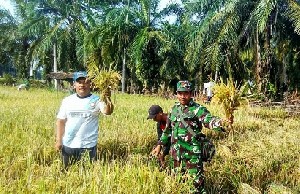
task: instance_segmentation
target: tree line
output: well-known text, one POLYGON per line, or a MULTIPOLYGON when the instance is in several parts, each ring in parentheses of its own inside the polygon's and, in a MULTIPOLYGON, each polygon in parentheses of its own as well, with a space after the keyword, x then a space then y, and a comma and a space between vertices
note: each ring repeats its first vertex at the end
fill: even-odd
POLYGON ((0 9, 0 68, 4 70, 15 68, 17 78, 28 78, 30 68, 42 68, 44 77, 55 69, 53 64, 57 64, 57 70, 67 72, 81 70, 85 70, 90 63, 98 64, 100 69, 119 71, 122 76, 122 92, 142 88, 170 88, 179 80, 187 79, 193 82, 198 90, 211 76, 215 81, 230 78, 239 83, 243 83, 248 80, 254 83, 256 91, 264 95, 272 94, 280 98, 285 90, 299 90, 300 76, 299 54, 300 46, 300 5, 298 0, 210 0, 181 0, 178 4, 171 1, 163 10, 159 6, 159 0, 74 0, 70 1, 48 0, 10 0, 15 7, 15 14, 11 15, 6 9, 0 9), (167 20, 171 15, 175 21, 167 20))

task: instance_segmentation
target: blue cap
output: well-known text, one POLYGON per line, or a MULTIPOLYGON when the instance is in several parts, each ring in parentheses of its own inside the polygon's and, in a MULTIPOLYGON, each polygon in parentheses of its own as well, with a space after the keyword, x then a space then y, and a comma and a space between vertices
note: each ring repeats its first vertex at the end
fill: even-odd
POLYGON ((87 78, 87 72, 85 71, 81 71, 77 72, 74 72, 73 79, 75 81, 79 78, 84 77, 82 78, 87 78))

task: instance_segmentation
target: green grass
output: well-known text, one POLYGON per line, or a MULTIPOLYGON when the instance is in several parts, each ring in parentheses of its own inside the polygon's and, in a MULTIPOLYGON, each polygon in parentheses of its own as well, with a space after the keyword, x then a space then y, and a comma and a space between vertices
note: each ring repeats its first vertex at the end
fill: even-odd
MULTIPOLYGON (((98 147, 99 161, 91 165, 75 165, 66 173, 61 172, 61 166, 60 155, 54 151, 55 136, 54 131, 57 111, 63 98, 67 93, 32 88, 28 91, 17 92, 16 88, 0 86, 0 137, 1 141, 0 152, 0 193, 127 193, 154 193, 190 193, 190 182, 180 183, 180 177, 172 175, 167 172, 159 172, 156 162, 148 157, 149 152, 156 141, 156 134, 155 123, 146 119, 148 108, 153 104, 160 104, 165 111, 169 110, 175 101, 156 97, 122 94, 114 94, 112 99, 115 104, 115 112, 110 116, 100 116, 100 133, 98 147)), ((254 108, 244 107, 235 112, 234 134, 220 134, 207 129, 203 131, 212 138, 217 148, 217 154, 212 162, 205 165, 206 185, 209 193, 249 193, 249 190, 254 189, 260 193, 300 193, 300 143, 300 117, 289 117, 282 109, 254 108)), ((224 117, 221 108, 212 104, 206 106, 213 114, 224 117)))

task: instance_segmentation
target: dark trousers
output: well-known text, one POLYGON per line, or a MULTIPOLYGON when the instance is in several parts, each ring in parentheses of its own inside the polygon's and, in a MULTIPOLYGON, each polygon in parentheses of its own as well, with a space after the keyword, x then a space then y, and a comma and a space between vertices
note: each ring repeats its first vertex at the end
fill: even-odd
POLYGON ((212 97, 211 96, 207 96, 207 101, 210 102, 211 102, 212 97))
POLYGON ((65 146, 63 146, 62 151, 62 159, 65 170, 68 166, 73 164, 79 161, 84 153, 87 152, 88 152, 90 160, 90 162, 94 161, 98 158, 96 158, 97 152, 97 146, 95 146, 91 148, 72 148, 65 146))
POLYGON ((163 147, 163 155, 165 156, 169 154, 171 143, 170 139, 168 143, 168 144, 163 147))

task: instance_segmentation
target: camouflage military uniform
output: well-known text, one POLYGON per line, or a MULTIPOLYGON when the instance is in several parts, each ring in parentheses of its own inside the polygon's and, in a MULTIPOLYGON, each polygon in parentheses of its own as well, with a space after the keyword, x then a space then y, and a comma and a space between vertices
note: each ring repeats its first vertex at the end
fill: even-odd
POLYGON ((205 193, 204 186, 203 163, 200 155, 201 153, 201 146, 195 135, 196 134, 200 134, 203 125, 207 128, 213 129, 217 131, 221 131, 220 123, 220 119, 211 115, 208 110, 204 107, 195 102, 191 99, 187 105, 183 105, 177 102, 173 107, 169 116, 170 121, 170 125, 164 131, 158 145, 166 145, 170 141, 168 137, 171 133, 171 146, 170 153, 172 160, 171 167, 175 169, 180 169, 186 172, 194 178, 194 185, 197 193, 205 193), (195 134, 191 133, 191 129, 193 130, 195 134))

